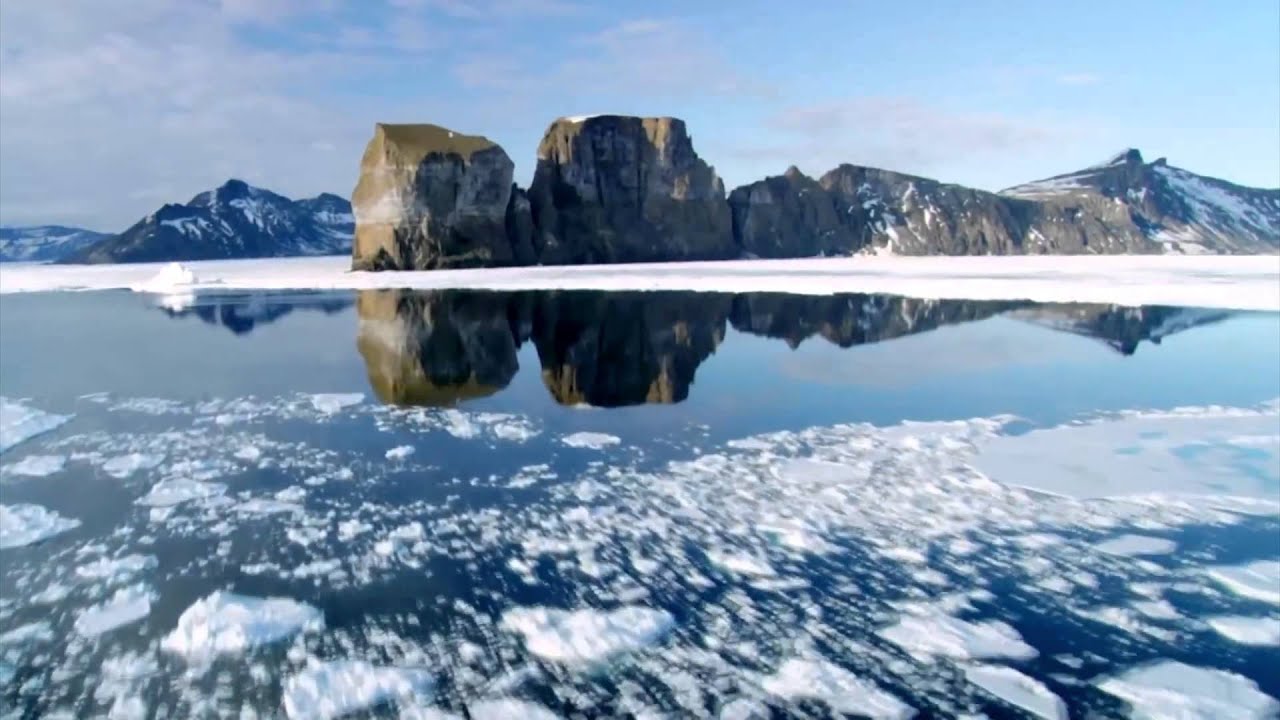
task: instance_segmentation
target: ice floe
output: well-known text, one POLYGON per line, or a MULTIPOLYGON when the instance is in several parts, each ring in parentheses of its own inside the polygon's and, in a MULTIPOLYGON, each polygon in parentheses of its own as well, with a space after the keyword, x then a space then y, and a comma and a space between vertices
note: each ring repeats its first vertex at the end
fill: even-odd
POLYGON ((138 621, 149 615, 152 601, 156 598, 154 593, 146 584, 137 584, 122 588, 104 602, 87 608, 77 616, 74 626, 79 634, 86 637, 92 637, 138 621))
POLYGON ((473 720, 559 720, 559 716, 545 707, 528 701, 511 698, 497 698, 483 700, 472 703, 468 706, 468 713, 473 720))
POLYGON ((621 442, 620 438, 609 434, 594 432, 577 432, 561 438, 561 442, 570 447, 592 449, 598 450, 621 442))
POLYGON ((415 452, 415 447, 408 445, 401 445, 386 451, 385 458, 391 461, 402 462, 415 452))
POLYGON ((322 413, 331 414, 337 413, 348 407, 354 406, 364 402, 364 393, 324 393, 322 394, 313 394, 309 396, 310 403, 314 409, 322 413))
POLYGON ((1118 536, 1097 544, 1096 548, 1102 552, 1114 555, 1129 556, 1146 556, 1168 554, 1173 553, 1177 548, 1177 544, 1167 539, 1141 535, 1127 534, 1118 536))
POLYGON ((14 463, 4 466, 0 474, 7 475, 15 475, 31 477, 42 477, 54 474, 62 471, 66 464, 67 458, 61 455, 29 455, 14 463))
POLYGON ((501 626, 522 636, 529 652, 548 660, 572 664, 600 662, 618 654, 637 650, 660 640, 674 625, 674 618, 666 611, 640 606, 627 606, 608 611, 589 609, 570 610, 542 607, 515 608, 504 612, 501 621, 501 626))
POLYGON ((34 437, 51 431, 63 425, 71 419, 72 415, 60 415, 39 410, 21 402, 0 397, 0 454, 21 443, 34 437))
POLYGON ((182 293, 198 283, 197 274, 184 264, 177 262, 169 262, 160 267, 159 271, 144 281, 132 284, 128 287, 136 292, 144 292, 162 294, 182 293))
POLYGON ((1258 560, 1246 564, 1234 566, 1218 566, 1207 569, 1207 575, 1228 590, 1243 597, 1280 605, 1280 560, 1258 560))
POLYGON ((969 665, 964 668, 965 677, 970 682, 1003 701, 1021 709, 1033 716, 1045 720, 1067 720, 1069 716, 1066 705, 1063 700, 1038 681, 1010 667, 991 665, 969 665))
POLYGON ((287 598, 275 597, 261 598, 218 591, 194 603, 182 613, 174 630, 162 640, 161 647, 194 663, 211 660, 216 656, 240 654, 252 648, 282 640, 299 633, 318 631, 324 627, 323 614, 316 607, 287 598))
POLYGON ((167 507, 194 500, 202 499, 220 495, 225 492, 226 487, 223 483, 210 482, 188 479, 163 480, 152 486, 148 493, 137 500, 138 504, 156 507, 167 507))
POLYGON ((283 703, 287 716, 292 720, 330 720, 390 701, 404 700, 429 695, 434 688, 434 677, 425 669, 374 665, 361 660, 335 660, 314 665, 289 678, 283 689, 283 703))
POLYGON ((915 716, 915 710, 891 694, 822 658, 812 659, 792 658, 785 661, 776 672, 761 679, 761 687, 770 694, 788 700, 812 699, 822 701, 837 712, 853 714, 878 720, 903 720, 915 716))
POLYGON ((0 505, 0 549, 17 547, 32 544, 80 526, 80 520, 65 517, 40 505, 30 504, 15 504, 13 505, 0 505))
POLYGON ((75 572, 78 577, 88 580, 99 580, 116 581, 126 579, 157 566, 157 560, 155 556, 135 554, 114 558, 103 558, 77 566, 75 572))
POLYGON ((111 458, 102 463, 101 468, 106 474, 118 479, 125 479, 137 472, 153 469, 161 464, 165 460, 163 455, 139 453, 131 453, 111 458))
POLYGON ((1131 708, 1131 717, 1141 720, 1249 720, 1273 717, 1280 709, 1280 703, 1260 691, 1256 683, 1237 674, 1217 669, 1196 667, 1173 661, 1159 661, 1098 682, 1098 688, 1125 701, 1131 708))
POLYGON ((1013 627, 1001 621, 971 622, 937 612, 903 617, 897 624, 883 629, 879 633, 881 637, 897 645, 909 654, 920 659, 945 658, 960 660, 997 658, 1026 659, 1035 657, 1039 652, 1024 642, 1021 636, 1013 627))
POLYGON ((1206 619, 1206 623, 1214 630, 1227 639, 1240 644, 1254 646, 1280 646, 1280 617, 1217 616, 1206 619))

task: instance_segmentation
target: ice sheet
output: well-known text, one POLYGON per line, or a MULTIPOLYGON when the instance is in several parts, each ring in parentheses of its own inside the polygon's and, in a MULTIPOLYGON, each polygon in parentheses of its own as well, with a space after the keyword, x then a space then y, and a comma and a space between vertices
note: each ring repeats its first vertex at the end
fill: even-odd
MULTIPOLYGON (((1280 310, 1280 259, 1275 256, 1043 256, 977 257, 858 257, 589 266, 560 266, 416 272, 350 272, 350 257, 301 258, 194 262, 187 264, 199 280, 188 289, 323 289, 414 288, 668 290, 779 292, 824 295, 845 292, 898 294, 922 298, 992 300, 1024 299, 1045 302, 1078 302, 1280 310)), ((48 265, 0 266, 0 292, 126 288, 148 281, 163 267, 154 263, 86 266, 48 265)))

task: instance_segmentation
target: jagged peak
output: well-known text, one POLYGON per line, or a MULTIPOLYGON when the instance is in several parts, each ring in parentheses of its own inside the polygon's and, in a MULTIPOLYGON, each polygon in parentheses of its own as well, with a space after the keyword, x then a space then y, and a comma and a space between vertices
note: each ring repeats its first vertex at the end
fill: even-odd
POLYGON ((808 178, 796 165, 791 165, 784 171, 783 176, 792 181, 803 178, 808 178))
POLYGON ((1128 148, 1115 154, 1103 163, 1092 166, 1096 168, 1116 166, 1119 165, 1139 165, 1144 164, 1144 160, 1140 151, 1135 148, 1128 148))

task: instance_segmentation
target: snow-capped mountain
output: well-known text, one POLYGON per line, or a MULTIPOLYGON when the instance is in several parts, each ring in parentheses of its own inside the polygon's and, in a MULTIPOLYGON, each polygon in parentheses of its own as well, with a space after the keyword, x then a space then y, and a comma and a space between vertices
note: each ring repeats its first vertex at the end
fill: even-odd
POLYGON ((0 227, 0 262, 52 262, 90 246, 108 236, 108 234, 79 228, 51 225, 22 227, 0 227))
POLYGON ((65 258, 63 262, 82 263, 138 262, 344 254, 350 252, 354 221, 349 201, 329 193, 297 201, 234 179, 213 190, 200 193, 185 204, 166 204, 125 231, 65 258))
POLYGON ((1102 205, 1130 231, 1140 232, 1166 252, 1195 253, 1220 253, 1275 252, 1280 249, 1280 189, 1249 188, 1168 165, 1164 157, 1147 164, 1138 150, 1129 149, 1100 164, 1078 171, 1006 189, 1002 195, 1057 205, 1068 205, 1088 210, 1102 205))
POLYGON ((1230 317, 1234 313, 1225 310, 1160 306, 1129 307, 1091 304, 1047 304, 1011 311, 1008 316, 1061 331, 1099 339, 1123 355, 1133 355, 1142 341, 1147 341, 1158 345, 1165 337, 1194 328, 1219 322, 1230 317))

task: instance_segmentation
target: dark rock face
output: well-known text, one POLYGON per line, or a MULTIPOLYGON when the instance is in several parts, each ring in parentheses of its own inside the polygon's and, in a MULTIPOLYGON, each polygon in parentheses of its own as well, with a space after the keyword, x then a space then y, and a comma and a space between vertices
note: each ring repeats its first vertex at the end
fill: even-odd
POLYGON ((356 303, 360 322, 356 344, 366 363, 370 384, 381 401, 391 404, 449 406, 463 400, 487 396, 507 386, 518 370, 519 321, 515 296, 499 293, 472 293, 456 291, 418 292, 394 290, 361 292, 356 303))
POLYGON ((352 220, 349 202, 330 194, 296 201, 234 179, 213 190, 200 193, 186 204, 167 204, 118 235, 108 237, 60 260, 71 263, 118 263, 341 254, 346 252, 351 242, 352 220))
POLYGON ((862 246, 862 237, 853 222, 837 213, 836 198, 817 182, 793 166, 780 176, 775 176, 735 189, 729 196, 735 240, 747 255, 766 258, 779 258, 847 254, 862 246))
POLYGON ((356 222, 352 269, 377 270, 420 270, 510 265, 518 261, 507 231, 514 165, 502 148, 483 137, 463 135, 435 125, 378 125, 361 161, 361 174, 352 201, 356 222))
POLYGON ((587 118, 561 118, 550 125, 539 147, 535 176, 529 192, 536 232, 534 246, 542 264, 571 264, 721 259, 734 257, 739 253, 733 241, 731 218, 722 183, 712 168, 697 156, 683 121, 672 118, 643 118, 604 115, 587 118))

